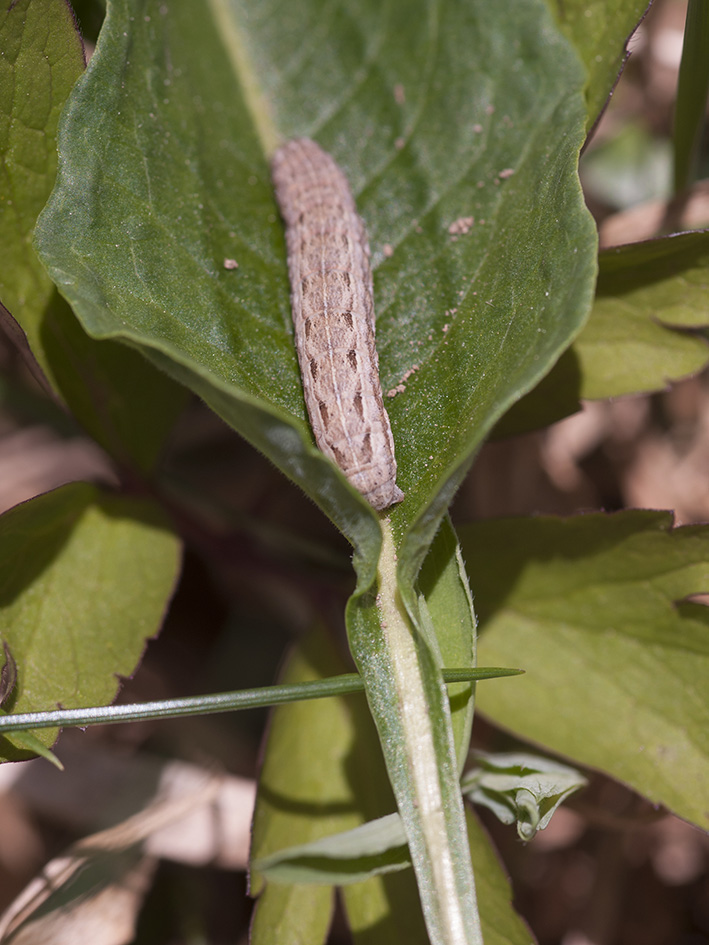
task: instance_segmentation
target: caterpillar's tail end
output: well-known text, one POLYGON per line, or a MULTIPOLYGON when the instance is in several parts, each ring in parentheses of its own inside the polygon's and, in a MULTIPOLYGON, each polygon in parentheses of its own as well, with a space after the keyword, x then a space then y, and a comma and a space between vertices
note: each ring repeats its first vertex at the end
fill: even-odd
POLYGON ((364 495, 367 500, 377 511, 384 511, 392 505, 399 503, 404 499, 405 495, 403 491, 394 483, 390 482, 364 495))

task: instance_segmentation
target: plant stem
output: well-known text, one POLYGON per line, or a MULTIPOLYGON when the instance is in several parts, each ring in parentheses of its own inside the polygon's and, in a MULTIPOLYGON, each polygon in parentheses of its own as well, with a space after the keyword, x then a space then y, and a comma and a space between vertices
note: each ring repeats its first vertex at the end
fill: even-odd
POLYGON ((700 145, 704 122, 704 117, 709 87, 709 5, 706 0, 689 0, 685 28, 682 56, 679 74, 674 127, 674 191, 676 196, 689 188, 696 177, 700 145))
MULTIPOLYGON (((295 685, 278 685, 203 696, 130 704, 54 710, 39 712, 0 715, 0 735, 33 729, 119 723, 139 720, 201 715, 272 706, 306 699, 323 698, 361 692, 363 688, 361 677, 355 672, 317 681, 299 683, 295 685)), ((443 671, 446 682, 459 682, 495 678, 520 674, 522 670, 501 668, 477 668, 473 669, 454 669, 443 671)))

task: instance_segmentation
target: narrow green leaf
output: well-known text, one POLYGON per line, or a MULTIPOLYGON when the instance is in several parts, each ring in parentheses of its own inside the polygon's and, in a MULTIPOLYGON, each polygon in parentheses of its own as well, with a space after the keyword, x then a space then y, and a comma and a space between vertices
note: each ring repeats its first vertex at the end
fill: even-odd
POLYGON ((502 726, 585 765, 596 767, 625 782, 656 803, 662 803, 681 816, 707 828, 706 789, 709 772, 709 609, 685 598, 709 588, 709 529, 705 526, 673 527, 670 512, 629 512, 612 515, 591 514, 568 519, 541 518, 491 521, 462 528, 462 541, 481 623, 480 658, 517 659, 527 670, 513 685, 481 687, 479 708, 502 726))
POLYGON ((468 837, 473 857, 477 865, 478 888, 480 901, 480 909, 485 945, 534 945, 534 938, 525 923, 516 913, 512 904, 512 892, 507 874, 500 861, 485 832, 472 811, 468 808, 466 812, 468 837))
MULTIPOLYGON (((40 712, 14 713, 0 718, 0 733, 18 732, 40 728, 79 726, 84 727, 99 724, 115 724, 148 719, 163 719, 221 713, 280 705, 311 699, 319 699, 363 692, 364 684, 358 673, 351 673, 313 682, 270 686, 205 695, 131 704, 85 707, 78 709, 57 709, 40 712)), ((468 684, 477 680, 502 678, 522 674, 521 669, 494 667, 445 669, 442 674, 444 682, 452 684, 468 684)), ((458 708, 467 705, 467 700, 454 699, 458 708)))
MULTIPOLYGON (((420 590, 419 611, 423 622, 428 625, 428 633, 436 642, 443 666, 475 667, 476 636, 475 617, 468 580, 457 539, 448 517, 445 517, 422 568, 418 584, 420 590)), ((463 683, 448 686, 454 740, 461 772, 468 754, 474 707, 475 684, 463 683)))
MULTIPOLYGON (((158 630, 174 584, 179 563, 178 543, 150 504, 118 496, 103 497, 93 486, 69 485, 19 506, 0 517, 0 635, 10 646, 17 664, 18 682, 4 709, 14 712, 40 710, 60 704, 67 707, 109 702, 117 693, 117 674, 128 676, 133 671, 148 638, 158 630)), ((0 760, 18 758, 14 735, 0 740, 0 760)), ((57 731, 43 730, 36 735, 47 746, 54 741, 57 731)))
POLYGON ((254 862, 253 867, 273 882, 290 883, 342 885, 359 882, 371 876, 405 869, 411 866, 403 823, 399 815, 395 813, 364 824, 351 830, 327 836, 309 843, 291 846, 254 862))
POLYGON ((675 110, 673 143, 674 147, 674 189, 676 194, 680 194, 692 184, 696 177, 701 139, 705 123, 705 115, 709 90, 709 58, 706 53, 709 46, 709 5, 703 0, 689 0, 688 4, 675 110))

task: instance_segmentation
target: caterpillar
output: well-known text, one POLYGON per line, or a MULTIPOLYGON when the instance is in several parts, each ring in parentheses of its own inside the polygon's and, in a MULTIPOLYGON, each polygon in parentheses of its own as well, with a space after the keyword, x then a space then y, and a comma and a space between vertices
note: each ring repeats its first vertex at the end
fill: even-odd
POLYGON ((375 342, 375 323, 370 253, 365 226, 357 211, 348 181, 336 162, 312 140, 301 138, 289 141, 273 155, 272 174, 276 197, 285 225, 293 323, 306 405, 317 446, 338 465, 350 483, 380 512, 405 497, 396 484, 397 468, 390 422, 383 401, 375 342))

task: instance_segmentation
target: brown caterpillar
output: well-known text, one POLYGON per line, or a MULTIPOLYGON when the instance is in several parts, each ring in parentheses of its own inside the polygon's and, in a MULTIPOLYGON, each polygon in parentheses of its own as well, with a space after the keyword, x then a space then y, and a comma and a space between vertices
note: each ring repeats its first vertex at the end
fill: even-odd
POLYGON ((332 158, 310 139, 293 139, 276 152, 271 166, 277 201, 285 223, 293 321, 306 405, 318 447, 338 465, 350 482, 376 510, 382 510, 404 498, 396 483, 397 470, 390 422, 383 403, 375 340, 375 325, 370 254, 365 227, 358 213, 345 175, 332 158))

